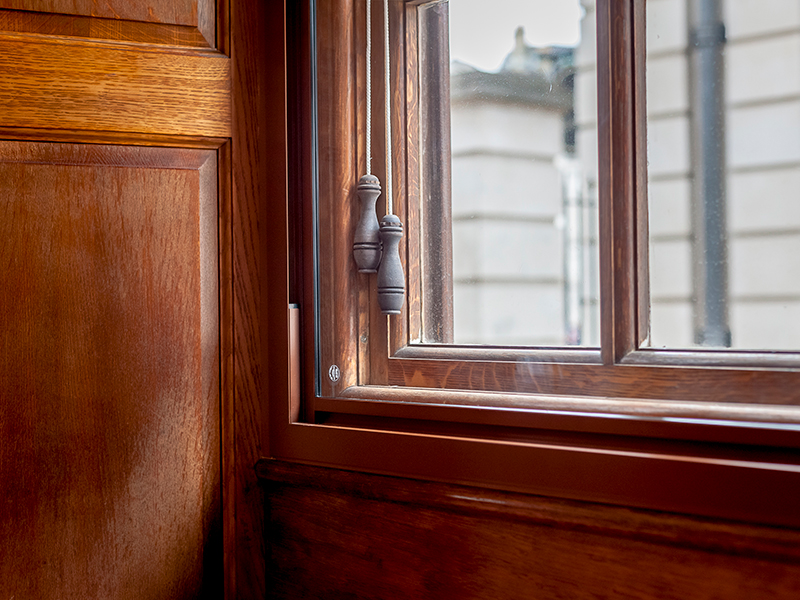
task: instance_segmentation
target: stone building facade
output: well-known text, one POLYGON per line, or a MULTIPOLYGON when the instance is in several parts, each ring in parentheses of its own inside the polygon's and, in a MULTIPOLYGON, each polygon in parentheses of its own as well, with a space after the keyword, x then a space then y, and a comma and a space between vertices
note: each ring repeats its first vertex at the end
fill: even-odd
MULTIPOLYGON (((696 16, 706 0, 647 0, 647 100, 651 321, 650 346, 685 349, 702 343, 704 273, 714 268, 724 275, 724 315, 733 349, 798 349, 800 343, 800 4, 795 0, 716 0, 723 33, 719 46, 723 74, 717 85, 724 128, 720 147, 723 214, 711 217, 725 224, 722 245, 726 261, 709 266, 702 242, 704 197, 698 190, 704 157, 698 147, 698 94, 696 16)), ((452 77, 453 214, 456 342, 539 345, 598 344, 596 219, 597 151, 595 0, 583 0, 582 39, 566 62, 563 50, 526 48, 519 40, 500 73, 479 73, 455 64, 452 77), (528 95, 502 88, 524 80, 528 95), (574 141, 564 132, 573 126, 569 116, 574 111, 574 141)))

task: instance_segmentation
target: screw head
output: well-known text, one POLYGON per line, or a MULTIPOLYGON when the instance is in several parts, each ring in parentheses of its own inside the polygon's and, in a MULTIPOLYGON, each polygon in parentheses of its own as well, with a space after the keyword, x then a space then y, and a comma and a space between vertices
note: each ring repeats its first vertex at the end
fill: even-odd
POLYGON ((336 383, 340 378, 341 372, 338 366, 334 364, 335 365, 331 365, 328 371, 328 375, 331 382, 336 383))

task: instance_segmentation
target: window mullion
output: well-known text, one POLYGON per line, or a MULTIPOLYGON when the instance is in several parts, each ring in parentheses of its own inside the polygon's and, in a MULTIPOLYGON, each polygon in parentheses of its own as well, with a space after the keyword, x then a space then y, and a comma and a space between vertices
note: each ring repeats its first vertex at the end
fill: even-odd
POLYGON ((636 348, 637 315, 636 306, 636 253, 635 166, 636 154, 634 118, 635 114, 633 71, 633 0, 597 0, 598 124, 599 211, 600 231, 601 350, 604 364, 615 364, 636 348))

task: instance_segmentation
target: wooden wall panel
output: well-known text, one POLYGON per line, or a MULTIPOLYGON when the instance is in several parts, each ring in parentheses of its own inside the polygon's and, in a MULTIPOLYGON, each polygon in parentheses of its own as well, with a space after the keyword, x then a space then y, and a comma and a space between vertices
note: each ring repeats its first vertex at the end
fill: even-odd
POLYGON ((286 314, 286 222, 284 213, 286 200, 286 110, 284 2, 231 2, 232 141, 230 145, 232 203, 229 253, 232 264, 232 356, 225 358, 232 363, 234 403, 224 415, 228 440, 225 444, 225 598, 258 599, 265 597, 263 496, 254 469, 257 459, 269 453, 269 444, 264 435, 267 426, 266 399, 275 397, 274 388, 288 387, 288 367, 281 372, 281 357, 268 356, 267 337, 272 334, 277 340, 281 324, 280 309, 286 314))
POLYGON ((215 47, 217 12, 217 0, 152 0, 142 1, 120 0, 107 0, 101 3, 94 0, 0 0, 0 31, 7 31, 163 44, 203 47, 215 47))
POLYGON ((796 598, 800 595, 800 532, 554 499, 289 464, 264 460, 258 467, 268 493, 267 531, 269 588, 273 598, 359 598, 560 599, 607 598, 687 600, 713 598, 739 599, 796 598))
POLYGON ((198 17, 198 5, 210 4, 214 0, 151 0, 131 2, 130 0, 105 0, 101 2, 94 0, 0 0, 0 8, 45 13, 54 13, 130 20, 135 21, 189 25, 196 25, 198 17))
POLYGON ((192 598, 203 592, 218 596, 221 573, 220 429, 217 204, 216 151, 26 142, 0 142, 0 264, 4 279, 0 291, 0 487, 3 491, 0 518, 0 582, 7 598, 192 598))
POLYGON ((224 137, 230 136, 230 61, 223 55, 209 52, 201 53, 141 51, 93 43, 55 39, 22 44, 12 39, 0 39, 0 100, 2 125, 14 127, 68 129, 224 137))
POLYGON ((10 33, 19 33, 95 39, 123 42, 134 42, 175 46, 184 46, 200 48, 208 48, 214 46, 213 25, 211 31, 205 34, 195 26, 188 26, 102 18, 32 12, 23 12, 0 9, 0 31, 10 33))

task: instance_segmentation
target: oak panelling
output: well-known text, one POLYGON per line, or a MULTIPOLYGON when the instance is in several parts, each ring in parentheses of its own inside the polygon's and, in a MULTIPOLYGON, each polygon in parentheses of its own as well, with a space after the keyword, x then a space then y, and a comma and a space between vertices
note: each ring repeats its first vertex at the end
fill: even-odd
POLYGON ((800 532, 578 502, 556 500, 520 494, 303 466, 264 460, 257 467, 269 491, 267 536, 269 548, 271 598, 538 598, 658 598, 687 600, 703 598, 795 598, 800 592, 800 532))
POLYGON ((219 323, 216 151, 24 142, 0 142, 0 319, 0 487, 3 491, 3 509, 0 513, 0 581, 5 595, 20 598, 192 598, 202 593, 218 596, 221 564, 219 323))
POLYGON ((213 0, 151 0, 130 2, 130 0, 104 0, 100 3, 96 0, 0 0, 0 8, 21 11, 30 11, 44 13, 54 13, 135 21, 187 25, 198 25, 199 17, 210 10, 213 14, 213 0))
POLYGON ((80 16, 69 14, 55 14, 35 12, 25 12, 10 10, 0 10, 0 31, 7 32, 26 33, 131 42, 207 48, 214 45, 214 37, 207 38, 193 25, 189 26, 164 23, 133 21, 95 17, 80 16))
POLYGON ((225 598, 259 599, 265 597, 265 574, 263 528, 263 496, 253 467, 258 458, 268 453, 266 401, 288 396, 288 357, 268 355, 267 335, 279 339, 284 327, 283 339, 288 342, 286 206, 286 108, 284 2, 236 1, 230 3, 230 29, 232 88, 232 126, 230 183, 232 194, 230 234, 232 337, 232 366, 233 404, 225 413, 227 440, 224 445, 226 469, 224 490, 225 514, 225 598))
POLYGON ((4 107, 0 117, 4 126, 17 127, 129 132, 210 137, 230 137, 230 61, 223 55, 212 53, 154 51, 59 39, 22 43, 20 39, 0 38, 0 106, 4 107))
POLYGON ((228 141, 224 138, 202 137, 151 134, 122 133, 101 131, 87 131, 64 129, 59 130, 36 128, 6 127, 0 124, 0 140, 19 140, 80 143, 85 144, 105 144, 183 148, 197 148, 216 149, 222 146, 228 141))

